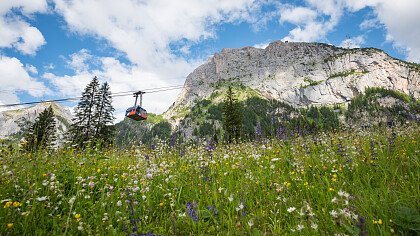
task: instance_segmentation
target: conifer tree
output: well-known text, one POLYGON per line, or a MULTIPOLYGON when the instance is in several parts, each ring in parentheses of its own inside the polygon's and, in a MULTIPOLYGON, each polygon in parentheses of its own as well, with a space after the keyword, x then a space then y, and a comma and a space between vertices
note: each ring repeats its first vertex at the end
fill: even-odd
POLYGON ((86 87, 83 93, 80 101, 75 109, 75 116, 72 121, 73 121, 69 131, 72 144, 76 145, 81 148, 83 148, 86 146, 88 141, 93 141, 95 134, 96 129, 95 124, 95 115, 94 117, 95 108, 97 108, 99 89, 99 80, 95 76, 90 83, 86 87))
POLYGON ((233 139, 237 140, 240 138, 242 126, 242 117, 241 108, 239 103, 231 87, 229 86, 225 96, 223 110, 223 121, 225 130, 226 140, 231 143, 233 139))
POLYGON ((37 118, 35 119, 34 123, 30 124, 29 128, 25 135, 26 144, 25 145, 25 149, 28 151, 33 152, 37 151, 41 149, 52 148, 56 139, 55 129, 56 127, 56 122, 54 117, 54 113, 51 106, 50 106, 39 114, 37 118))
POLYGON ((98 141, 103 142, 103 144, 109 144, 112 142, 114 130, 113 121, 115 118, 113 115, 113 111, 115 110, 112 105, 112 99, 109 85, 106 81, 100 88, 96 98, 97 102, 96 104, 94 117, 95 123, 95 140, 98 141))

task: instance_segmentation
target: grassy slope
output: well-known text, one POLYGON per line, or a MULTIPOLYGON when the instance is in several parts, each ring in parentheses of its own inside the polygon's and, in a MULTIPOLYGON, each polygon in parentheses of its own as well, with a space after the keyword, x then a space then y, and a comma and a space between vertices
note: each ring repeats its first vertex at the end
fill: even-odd
POLYGON ((30 155, 2 150, 0 156, 3 169, 0 173, 0 199, 3 205, 0 209, 0 231, 4 234, 22 235, 26 233, 75 235, 81 230, 83 234, 110 234, 125 235, 134 229, 138 233, 193 235, 261 234, 265 233, 279 235, 291 234, 318 235, 331 235, 335 233, 357 234, 361 230, 367 230, 371 235, 388 234, 420 226, 412 222, 419 220, 419 163, 420 127, 412 126, 397 131, 393 139, 390 131, 367 133, 362 131, 287 140, 275 140, 264 143, 251 142, 226 146, 220 144, 211 153, 203 147, 193 147, 173 148, 158 144, 154 151, 140 145, 136 150, 96 152, 92 150, 81 153, 65 150, 50 154, 44 153, 30 155))

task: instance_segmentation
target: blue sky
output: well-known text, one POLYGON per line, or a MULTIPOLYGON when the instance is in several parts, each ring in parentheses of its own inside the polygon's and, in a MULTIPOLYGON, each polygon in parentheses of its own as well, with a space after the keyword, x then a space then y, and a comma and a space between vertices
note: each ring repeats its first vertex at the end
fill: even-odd
MULTIPOLYGON (((189 0, 178 1, 168 0, 121 1, 101 0, 1 0, 0 5, 0 104, 78 96, 93 76, 98 76, 100 80, 109 82, 114 92, 183 84, 187 75, 210 56, 224 48, 238 48, 246 46, 264 47, 270 42, 278 40, 313 42, 322 42, 344 47, 377 47, 394 57, 420 63, 420 26, 418 28, 420 4, 419 0, 401 0, 397 2, 385 0, 311 0, 291 1, 259 0, 209 0, 205 1, 189 0)), ((144 104, 149 112, 162 113, 174 102, 179 90, 145 95, 144 104)), ((132 104, 132 97, 123 97, 115 100, 114 105, 120 119, 123 109, 132 104)), ((66 103, 70 107, 76 104, 66 103)))

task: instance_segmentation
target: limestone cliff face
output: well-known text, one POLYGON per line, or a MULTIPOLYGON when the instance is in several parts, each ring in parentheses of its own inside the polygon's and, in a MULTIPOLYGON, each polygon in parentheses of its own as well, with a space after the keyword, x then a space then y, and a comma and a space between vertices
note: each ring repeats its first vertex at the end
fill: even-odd
POLYGON ((0 112, 0 139, 6 138, 19 133, 21 130, 19 123, 26 121, 34 122, 37 116, 43 111, 50 106, 52 106, 56 120, 57 137, 59 142, 63 141, 64 134, 68 129, 71 123, 72 115, 69 109, 58 104, 57 103, 45 102, 26 108, 11 110, 0 112))
POLYGON ((371 48, 353 49, 346 49, 318 43, 299 43, 275 41, 263 50, 251 47, 246 47, 238 49, 224 49, 219 53, 217 53, 204 64, 195 69, 187 78, 185 87, 181 92, 176 101, 165 114, 165 118, 177 122, 179 107, 187 108, 193 106, 196 101, 206 98, 211 95, 214 90, 214 85, 223 81, 236 81, 260 92, 263 97, 283 101, 297 107, 301 106, 314 105, 344 103, 350 101, 353 97, 363 92, 368 87, 381 87, 400 91, 416 98, 420 98, 420 65, 404 62, 393 58, 380 50, 371 48))

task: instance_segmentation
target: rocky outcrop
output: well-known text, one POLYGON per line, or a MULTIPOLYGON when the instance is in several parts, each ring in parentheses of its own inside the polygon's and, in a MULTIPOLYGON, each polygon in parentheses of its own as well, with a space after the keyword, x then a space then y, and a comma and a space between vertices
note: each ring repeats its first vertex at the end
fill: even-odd
POLYGON ((380 87, 399 91, 416 98, 420 98, 420 65, 405 62, 391 57, 382 51, 374 48, 350 49, 340 48, 325 44, 315 43, 300 43, 275 41, 264 49, 249 47, 238 49, 224 49, 210 58, 207 62, 196 69, 188 76, 183 89, 175 102, 164 115, 169 120, 176 123, 181 117, 179 116, 180 106, 184 110, 194 105, 196 101, 209 97, 213 93, 216 84, 222 81, 236 81, 260 92, 265 98, 280 100, 297 107, 312 105, 346 103, 369 87, 380 87))
POLYGON ((69 109, 56 103, 46 102, 45 103, 41 103, 31 107, 14 110, 11 110, 0 112, 0 137, 1 139, 9 137, 20 133, 21 129, 20 124, 26 121, 34 122, 37 116, 43 111, 51 105, 56 119, 56 125, 58 141, 63 140, 64 134, 68 129, 71 123, 72 115, 69 109))

